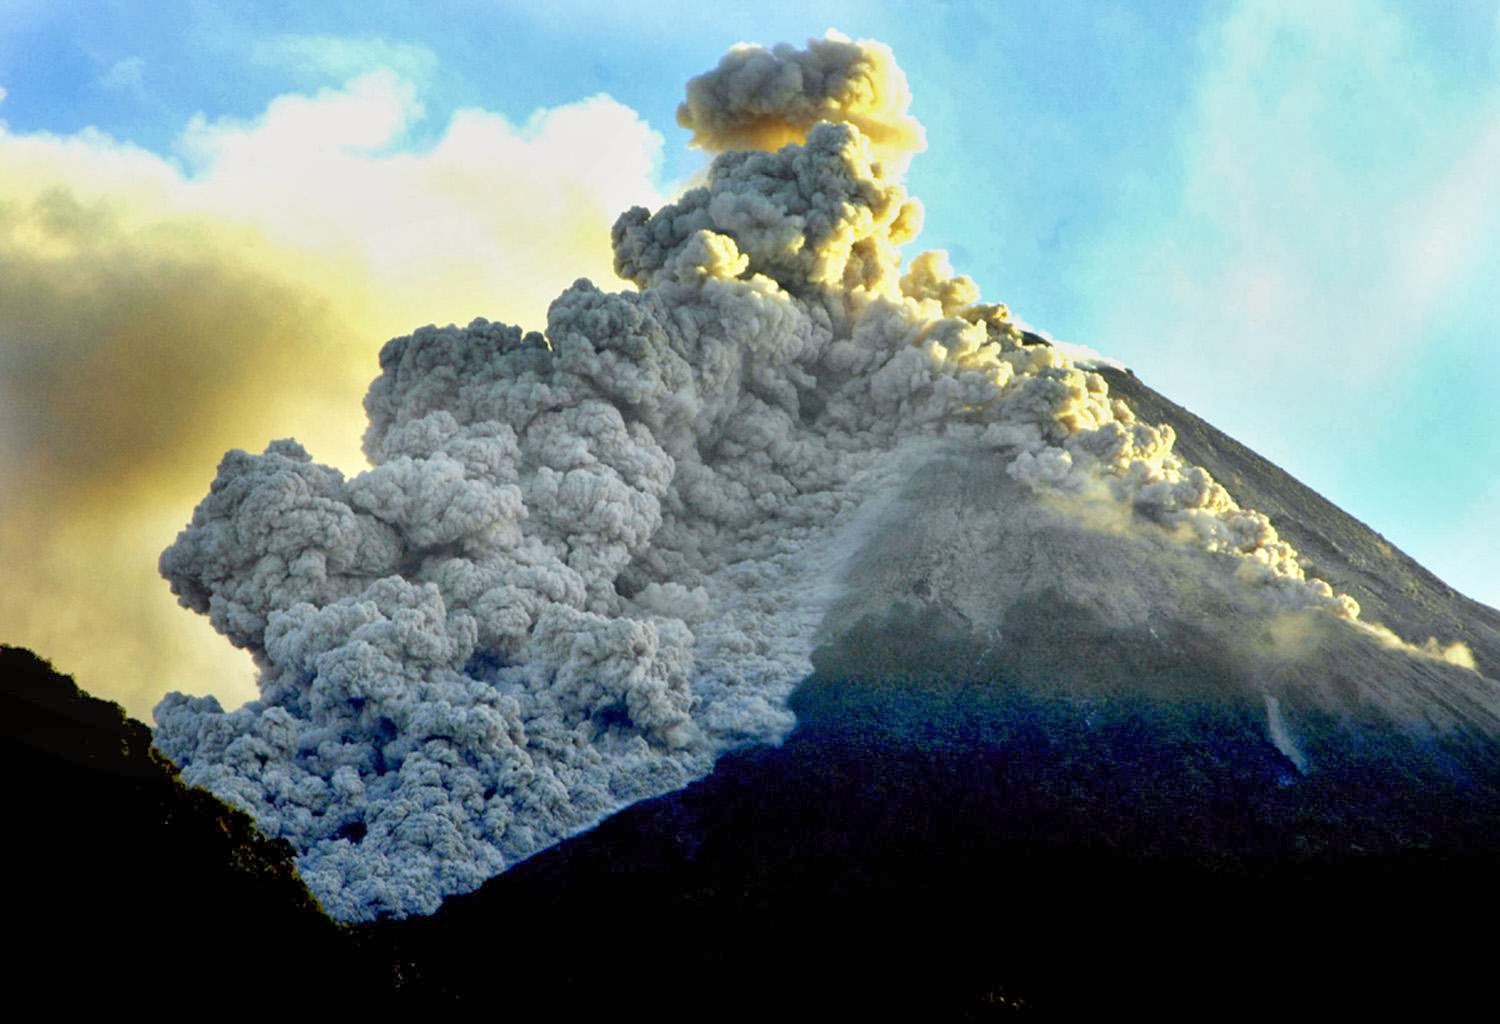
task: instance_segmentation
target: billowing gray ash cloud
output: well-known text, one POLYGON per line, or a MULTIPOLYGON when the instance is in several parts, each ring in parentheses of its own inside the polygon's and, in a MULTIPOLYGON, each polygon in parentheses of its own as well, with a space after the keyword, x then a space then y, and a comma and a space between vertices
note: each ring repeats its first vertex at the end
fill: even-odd
POLYGON ((632 208, 614 226, 616 269, 636 289, 609 293, 581 279, 553 302, 544 334, 480 320, 464 328, 425 328, 386 344, 366 402, 368 471, 347 479, 287 439, 256 455, 234 450, 160 567, 177 595, 259 663, 261 699, 226 713, 214 699, 171 694, 156 708, 156 742, 184 773, 296 846, 304 879, 336 918, 419 914, 630 803, 700 778, 727 747, 782 738, 794 723, 784 700, 801 678, 844 569, 899 486, 939 448, 990 462, 1033 491, 1116 510, 1123 525, 1219 554, 1249 601, 1359 626, 1355 603, 1313 578, 1263 515, 1240 508, 1208 474, 1175 456, 1171 430, 1141 423, 1095 371, 1027 338, 936 252, 901 260, 921 218, 899 175, 922 141, 901 72, 881 45, 829 36, 802 49, 739 47, 691 84, 678 118, 715 157, 706 184, 656 212, 632 208))

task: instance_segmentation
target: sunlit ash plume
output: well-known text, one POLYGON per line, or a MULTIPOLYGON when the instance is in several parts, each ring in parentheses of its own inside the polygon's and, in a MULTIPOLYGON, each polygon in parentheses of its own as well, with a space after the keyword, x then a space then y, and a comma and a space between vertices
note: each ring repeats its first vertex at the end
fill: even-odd
MULTIPOLYGON (((303 876, 333 916, 352 920, 419 913, 633 802, 702 777, 726 748, 781 739, 794 724, 785 697, 807 673, 821 620, 879 502, 938 446, 994 462, 1039 495, 1115 508, 1129 527, 1217 554, 1249 599, 1281 612, 1357 622, 1358 606, 1306 572, 1265 516, 1240 507, 1209 474, 1174 455, 1172 430, 1141 422, 1098 373, 1021 330, 937 252, 900 259, 922 218, 899 177, 924 135, 909 113, 905 78, 884 47, 829 35, 804 49, 739 47, 691 85, 678 119, 716 156, 704 185, 653 212, 636 206, 614 223, 615 270, 636 289, 608 293, 581 279, 552 302, 542 334, 478 319, 465 328, 425 328, 387 343, 365 402, 367 471, 348 479, 285 439, 258 456, 235 450, 159 567, 180 599, 257 660, 261 699, 226 713, 214 699, 171 694, 156 709, 158 744, 194 782, 253 814, 264 830, 296 845, 303 876)), ((1277 742, 1292 743, 1270 703, 1277 742)))

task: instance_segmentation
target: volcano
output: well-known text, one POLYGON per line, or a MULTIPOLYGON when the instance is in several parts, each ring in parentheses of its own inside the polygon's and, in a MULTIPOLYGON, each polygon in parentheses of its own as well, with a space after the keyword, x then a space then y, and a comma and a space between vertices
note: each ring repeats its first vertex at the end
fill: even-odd
POLYGON ((946 1017, 1117 1009, 1279 1009, 1307 996, 1336 1009, 1408 996, 1430 1004, 1438 972, 1473 963, 1500 840, 1500 615, 1454 593, 1366 527, 1121 369, 1027 330, 934 251, 903 257, 921 219, 900 178, 924 138, 889 50, 831 35, 802 49, 739 47, 690 85, 678 119, 714 157, 703 184, 657 210, 626 210, 612 229, 619 293, 580 279, 552 303, 544 332, 487 321, 420 329, 386 344, 365 402, 367 470, 348 478, 289 439, 224 456, 210 490, 159 564, 174 594, 257 661, 261 697, 239 708, 174 692, 157 705, 153 766, 241 811, 288 856, 353 958, 328 957, 329 984, 410 1009, 495 1002, 575 1015, 638 1001, 724 1016, 903 1009, 946 1017))
MULTIPOLYGON (((101 710, 57 730, 51 705, 88 703, 61 681, 44 697, 37 662, 8 653, 9 755, 52 787, 23 805, 39 836, 66 806, 74 843, 53 844, 22 917, 51 953, 41 977, 105 976, 115 985, 175 962, 209 970, 193 950, 291 950, 299 984, 316 1005, 421 1010, 490 1006, 500 974, 513 1009, 602 1013, 632 999, 679 1000, 725 1018, 896 1010, 972 1020, 1126 1011, 1217 1013, 1461 1008, 1486 992, 1488 948, 1479 931, 1497 906, 1492 876, 1500 861, 1500 764, 1493 679, 1348 625, 1257 608, 1211 554, 1119 529, 1093 512, 1049 503, 988 462, 938 448, 920 463, 870 523, 844 569, 849 584, 825 616, 813 669, 789 697, 798 724, 781 744, 738 748, 700 782, 627 808, 424 915, 337 932, 307 915, 304 889, 265 890, 261 841, 237 813, 184 790, 167 830, 195 828, 224 842, 163 855, 162 809, 100 794, 176 787, 143 753, 143 728, 101 710), (205 912, 204 896, 226 902, 259 885, 256 901, 225 917, 205 912), (82 838, 107 827, 113 868, 92 860, 82 838), (63 924, 89 932, 94 956, 68 957, 63 924), (120 856, 153 879, 154 898, 121 875, 120 856), (217 880, 190 899, 167 898, 187 876, 217 880)), ((1460 596, 1369 529, 1280 470, 1121 370, 1104 369, 1113 390, 1173 429, 1194 460, 1274 512, 1286 535, 1394 630, 1461 638, 1481 666, 1500 658, 1500 613, 1460 596)), ((191 990, 208 999, 216 984, 196 972, 191 990)))
MULTIPOLYGON (((1089 515, 1057 510, 960 453, 939 452, 913 473, 850 563, 847 596, 830 610, 812 672, 790 697, 799 723, 783 745, 737 751, 690 788, 631 808, 419 919, 375 929, 395 960, 417 966, 407 996, 457 998, 479 989, 494 960, 483 938, 503 922, 528 921, 526 937, 505 950, 601 1007, 672 963, 674 990, 719 1014, 922 1011, 946 1019, 1136 1011, 1216 1014, 1457 1009, 1484 995, 1486 943, 1473 936, 1497 907, 1492 876, 1500 860, 1500 761, 1495 680, 1441 659, 1413 654, 1333 619, 1305 632, 1250 609, 1210 566, 1216 556, 1155 549, 1089 515), (958 534, 944 528, 940 511, 970 524, 958 534)), ((1363 524, 1125 371, 1107 370, 1112 389, 1172 428, 1195 461, 1275 513, 1287 536, 1395 628, 1462 637, 1482 665, 1500 655, 1500 613, 1454 592, 1363 524)))

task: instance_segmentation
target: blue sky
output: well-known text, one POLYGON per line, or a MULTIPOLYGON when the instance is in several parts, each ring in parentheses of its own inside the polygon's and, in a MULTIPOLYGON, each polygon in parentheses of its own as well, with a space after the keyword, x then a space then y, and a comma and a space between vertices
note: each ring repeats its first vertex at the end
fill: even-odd
MULTIPOLYGON (((1418 5, 1366 2, 747 4, 276 3, 0 1, 0 216, 45 194, 49 174, 119 231, 72 269, 69 295, 115 296, 112 316, 145 301, 119 280, 119 265, 147 254, 223 282, 252 275, 292 318, 199 344, 193 332, 232 315, 169 309, 139 330, 153 353, 125 374, 118 358, 83 375, 108 381, 141 435, 116 457, 64 459, 66 470, 140 480, 139 550, 160 550, 162 522, 183 522, 224 446, 258 447, 281 432, 312 436, 347 458, 363 424, 356 399, 384 337, 430 319, 464 321, 477 314, 532 325, 549 297, 578 274, 608 274, 591 239, 625 201, 659 201, 704 163, 672 118, 686 82, 736 41, 800 42, 829 28, 890 44, 907 75, 930 144, 907 176, 928 214, 917 248, 947 248, 955 266, 1031 324, 1125 361, 1148 382, 1294 473, 1467 593, 1500 606, 1500 358, 1500 2, 1418 5), (148 375, 222 376, 181 423, 160 415, 148 375), (263 342, 316 362, 324 345, 329 413, 296 392, 296 363, 258 357, 263 342), (526 207, 578 213, 555 240, 526 207), (581 136, 609 142, 581 165, 568 151, 581 136), (161 349, 159 323, 201 358, 161 349)), ((0 386, 24 391, 28 339, 85 336, 15 317, 1 321, 0 386)), ((11 220, 11 239, 44 265, 34 223, 11 220)), ((67 578, 70 560, 58 554, 34 583, 67 578)), ((259 315, 250 301, 228 308, 240 326, 259 315)), ((19 637, 42 645, 63 635, 24 627, 19 637)), ((9 444, 12 463, 43 449, 9 444)))

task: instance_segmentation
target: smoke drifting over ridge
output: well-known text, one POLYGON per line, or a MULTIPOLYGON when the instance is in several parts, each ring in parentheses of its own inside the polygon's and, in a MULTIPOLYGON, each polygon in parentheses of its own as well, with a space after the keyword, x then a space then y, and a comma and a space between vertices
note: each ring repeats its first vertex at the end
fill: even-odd
POLYGON ((544 334, 477 319, 466 328, 426 328, 388 343, 366 399, 368 471, 347 479, 288 439, 257 455, 230 451, 192 521, 160 560, 175 593, 260 664, 261 699, 227 714, 214 699, 171 694, 157 707, 157 744, 197 783, 252 813, 266 830, 297 845, 303 877, 333 915, 348 919, 419 913, 624 805, 700 777, 730 745, 780 739, 793 724, 784 699, 802 676, 840 567, 881 499, 939 444, 1004 463, 1010 476, 1046 494, 1107 504, 1130 529, 1165 531, 1198 548, 1231 556, 1235 574, 1272 608, 1358 620, 1356 603, 1307 574, 1264 515, 1242 508, 1205 472, 1174 455, 1172 430, 1140 422, 1099 376, 1052 346, 1027 343, 1003 306, 989 304, 936 253, 919 254, 902 270, 900 247, 917 233, 921 207, 904 193, 898 173, 922 139, 900 70, 882 47, 829 36, 804 50, 739 48, 691 85, 679 118, 716 157, 705 184, 655 211, 632 207, 612 230, 616 271, 639 290, 610 294, 581 279, 551 303, 544 334))

